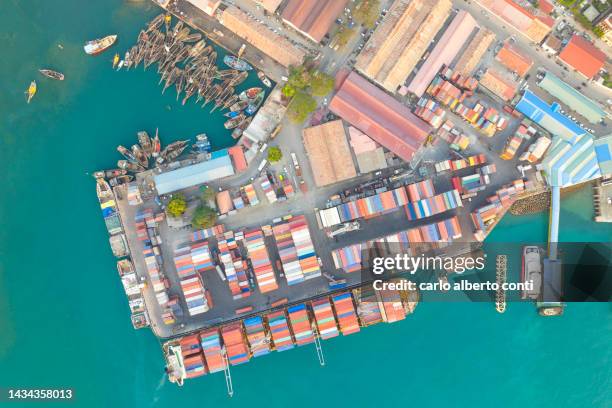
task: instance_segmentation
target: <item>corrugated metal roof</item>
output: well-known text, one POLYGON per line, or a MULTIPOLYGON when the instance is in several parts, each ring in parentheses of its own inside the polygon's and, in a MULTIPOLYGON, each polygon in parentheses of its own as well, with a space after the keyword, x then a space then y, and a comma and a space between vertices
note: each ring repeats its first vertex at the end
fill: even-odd
POLYGON ((606 176, 612 175, 612 134, 607 136, 600 138, 594 141, 595 151, 600 169, 601 173, 606 176))
POLYGON ((553 21, 549 16, 537 16, 510 0, 477 0, 480 4, 515 28, 520 33, 524 35, 536 43, 540 43, 551 30, 553 21))
POLYGON ((432 128, 416 116, 405 106, 353 71, 344 82, 330 104, 330 110, 369 136, 384 147, 391 151, 404 160, 410 161, 415 151, 419 148, 430 132, 432 128))
POLYGON ((221 0, 186 0, 212 17, 216 11, 221 3, 221 0))
POLYGON ((454 71, 465 75, 470 76, 481 61, 482 58, 496 38, 495 33, 485 28, 481 28, 478 32, 472 39, 459 59, 454 66, 454 71))
POLYGON ((547 72, 543 79, 538 85, 559 100, 567 105, 571 109, 575 111, 593 123, 597 123, 606 116, 605 112, 597 103, 575 89, 550 72, 547 72))
POLYGON ((606 58, 606 54, 591 43, 585 39, 578 35, 574 35, 563 50, 559 55, 559 58, 566 63, 588 78, 594 77, 604 65, 606 58))
POLYGON ((216 195, 216 200, 218 209, 220 214, 225 214, 234 209, 233 204, 229 190, 225 190, 220 192, 216 195))
POLYGON ((479 84, 490 90, 490 91, 499 96, 504 100, 507 101, 511 100, 516 92, 517 88, 517 84, 513 83, 507 79, 503 77, 501 73, 498 72, 493 69, 489 69, 481 78, 479 84))
POLYGON ((524 54, 516 47, 507 42, 506 42, 496 56, 496 59, 507 68, 511 71, 516 73, 521 77, 525 76, 533 64, 533 60, 524 54))
POLYGON ((551 147, 544 159, 540 167, 545 173, 548 184, 552 186, 563 187, 568 187, 572 185, 578 184, 601 177, 601 174, 596 155, 592 136, 585 134, 576 137, 572 143, 560 137, 555 137, 551 147))
POLYGON ((283 20, 316 42, 320 42, 327 33, 334 22, 342 12, 349 0, 290 0, 281 15, 283 20))
POLYGON ((154 180, 157 190, 160 195, 170 193, 188 188, 235 174, 229 155, 226 154, 219 157, 203 162, 162 173, 154 176, 154 180))
POLYGON ((454 18, 432 51, 411 82, 408 87, 408 91, 420 97, 425 91, 431 82, 443 65, 448 65, 456 56, 470 36, 473 31, 478 25, 472 15, 462 9, 454 18))

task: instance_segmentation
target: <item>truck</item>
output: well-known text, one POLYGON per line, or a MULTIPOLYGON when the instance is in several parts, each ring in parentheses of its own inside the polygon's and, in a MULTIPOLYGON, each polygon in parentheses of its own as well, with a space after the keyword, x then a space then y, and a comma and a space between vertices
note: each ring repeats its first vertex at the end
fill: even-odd
POLYGON ((308 189, 307 185, 303 179, 301 179, 300 182, 300 190, 304 193, 305 193, 309 190, 308 189))
POLYGON ((296 176, 301 177, 302 174, 300 165, 299 165, 296 154, 293 152, 291 152, 291 156, 295 171, 296 175, 296 176))

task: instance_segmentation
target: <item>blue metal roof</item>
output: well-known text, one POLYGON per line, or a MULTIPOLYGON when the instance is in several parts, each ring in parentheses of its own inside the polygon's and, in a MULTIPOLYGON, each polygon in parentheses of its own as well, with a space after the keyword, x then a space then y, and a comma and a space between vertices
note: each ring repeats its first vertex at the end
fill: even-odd
POLYGON ((542 170, 544 170, 548 184, 552 186, 566 187, 595 179, 601 176, 601 173, 594 147, 593 139, 589 134, 584 134, 576 137, 573 144, 566 140, 560 137, 555 137, 552 144, 541 165, 542 170))
POLYGON ((157 190, 160 195, 169 193, 199 185, 234 174, 233 166, 230 157, 227 153, 203 162, 159 174, 154 176, 155 185, 157 190))

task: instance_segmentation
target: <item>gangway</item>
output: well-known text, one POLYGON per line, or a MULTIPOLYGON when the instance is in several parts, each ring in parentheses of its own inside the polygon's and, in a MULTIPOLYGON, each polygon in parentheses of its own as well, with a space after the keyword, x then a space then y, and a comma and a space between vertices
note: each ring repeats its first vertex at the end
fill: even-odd
POLYGON ((315 345, 320 365, 325 367, 325 361, 319 336, 317 332, 315 335, 315 345))
POLYGON ((230 367, 227 355, 227 352, 225 347, 223 347, 222 352, 223 359, 224 365, 224 371, 226 383, 227 390, 230 397, 232 397, 234 393, 233 389, 233 385, 231 376, 230 367))

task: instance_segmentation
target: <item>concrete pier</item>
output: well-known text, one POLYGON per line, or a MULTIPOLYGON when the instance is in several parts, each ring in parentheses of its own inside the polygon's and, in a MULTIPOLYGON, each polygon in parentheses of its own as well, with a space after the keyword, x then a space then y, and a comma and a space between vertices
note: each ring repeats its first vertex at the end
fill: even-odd
POLYGON ((597 182, 594 186, 593 199, 594 211, 595 215, 594 220, 597 222, 612 222, 612 177, 608 177, 597 181, 597 182))

